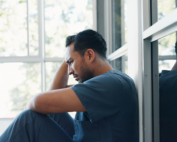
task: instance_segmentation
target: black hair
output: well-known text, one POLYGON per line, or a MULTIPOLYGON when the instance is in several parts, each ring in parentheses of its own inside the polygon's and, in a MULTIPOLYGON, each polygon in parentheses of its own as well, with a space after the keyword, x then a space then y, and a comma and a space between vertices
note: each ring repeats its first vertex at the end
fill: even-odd
POLYGON ((78 33, 75 38, 75 40, 74 51, 78 51, 82 57, 83 56, 84 56, 86 50, 88 49, 92 49, 94 52, 98 53, 99 56, 106 59, 106 55, 107 47, 106 42, 103 38, 98 32, 88 29, 78 33))
POLYGON ((66 39, 66 44, 65 45, 66 47, 70 45, 71 43, 75 42, 75 39, 76 35, 71 35, 73 36, 68 36, 66 39))

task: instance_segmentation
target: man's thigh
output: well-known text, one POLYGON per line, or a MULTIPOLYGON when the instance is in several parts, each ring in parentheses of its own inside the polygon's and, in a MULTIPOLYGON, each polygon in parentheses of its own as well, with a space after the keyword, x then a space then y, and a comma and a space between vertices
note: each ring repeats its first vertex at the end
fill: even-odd
POLYGON ((15 120, 8 128, 0 138, 0 141, 3 142, 18 142, 22 141, 27 142, 35 142, 33 141, 42 142, 51 142, 49 141, 56 142, 72 142, 72 138, 62 129, 60 125, 59 125, 51 118, 47 115, 42 114, 29 110, 27 110, 20 114, 15 120))

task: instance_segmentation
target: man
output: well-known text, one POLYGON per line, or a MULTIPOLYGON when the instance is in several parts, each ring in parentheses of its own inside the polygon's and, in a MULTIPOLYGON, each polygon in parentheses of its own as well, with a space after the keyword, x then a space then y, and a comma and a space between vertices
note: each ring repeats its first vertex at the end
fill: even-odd
MULTIPOLYGON (((160 142, 176 142, 177 140, 177 134, 176 136, 177 128, 177 60, 176 62, 171 70, 172 71, 163 70, 160 75, 159 80, 159 87, 160 93, 159 91, 160 97, 160 142)), ((175 45, 175 51, 177 55, 177 42, 175 45)))
POLYGON ((86 30, 79 33, 75 36, 68 37, 67 39, 65 61, 57 72, 52 84, 50 91, 36 95, 29 101, 28 106, 29 110, 25 111, 19 116, 17 118, 0 138, 1 142, 17 142, 21 141, 30 142, 36 141, 37 142, 70 142, 74 141, 79 142, 138 142, 138 104, 135 86, 131 78, 121 72, 112 69, 106 59, 106 43, 100 34, 92 30, 86 30), (68 74, 72 76, 80 83, 68 88, 67 84, 68 78, 68 74), (75 120, 71 119, 66 112, 70 112, 73 111, 77 111, 75 120))

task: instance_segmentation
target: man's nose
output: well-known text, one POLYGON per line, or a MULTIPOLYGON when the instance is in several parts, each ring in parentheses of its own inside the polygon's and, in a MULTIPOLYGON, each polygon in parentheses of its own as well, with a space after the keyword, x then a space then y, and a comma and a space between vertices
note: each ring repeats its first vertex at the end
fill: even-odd
POLYGON ((74 74, 74 71, 71 66, 68 66, 68 73, 69 75, 74 74))

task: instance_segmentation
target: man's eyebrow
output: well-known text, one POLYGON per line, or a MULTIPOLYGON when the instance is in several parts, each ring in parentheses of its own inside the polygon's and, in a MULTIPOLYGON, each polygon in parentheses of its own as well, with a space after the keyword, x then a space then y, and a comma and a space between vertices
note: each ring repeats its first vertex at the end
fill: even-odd
POLYGON ((72 59, 70 58, 66 61, 66 63, 70 63, 68 62, 72 59))

